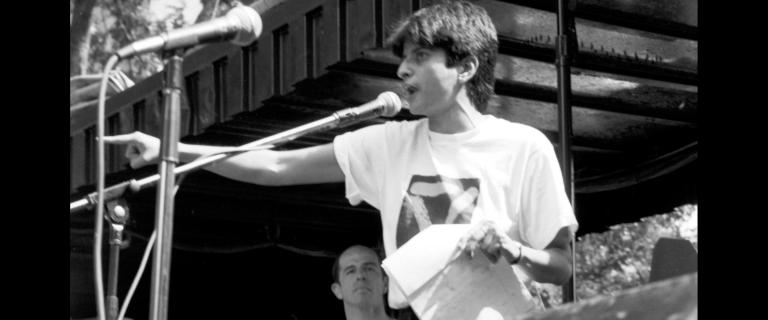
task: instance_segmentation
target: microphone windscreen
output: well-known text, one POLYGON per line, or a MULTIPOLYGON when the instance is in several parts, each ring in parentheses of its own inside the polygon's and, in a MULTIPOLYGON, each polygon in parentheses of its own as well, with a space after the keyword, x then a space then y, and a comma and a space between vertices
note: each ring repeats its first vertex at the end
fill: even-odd
POLYGON ((382 93, 377 97, 384 102, 384 108, 381 115, 385 117, 390 117, 394 116, 399 112, 402 107, 402 103, 400 98, 395 92, 387 91, 382 93))
POLYGON ((240 46, 245 46, 250 44, 258 38, 262 31, 262 21, 258 13, 251 7, 243 5, 239 5, 229 11, 226 15, 231 20, 236 21, 240 29, 231 41, 233 43, 240 46))

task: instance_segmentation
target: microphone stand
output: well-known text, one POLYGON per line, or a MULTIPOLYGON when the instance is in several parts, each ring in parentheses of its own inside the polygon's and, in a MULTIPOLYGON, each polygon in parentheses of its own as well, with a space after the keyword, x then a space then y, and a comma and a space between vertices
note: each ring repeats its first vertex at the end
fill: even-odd
POLYGON ((128 218, 128 212, 127 207, 123 199, 107 202, 108 213, 105 217, 110 226, 109 240, 110 248, 108 270, 108 280, 106 302, 106 320, 116 320, 118 315, 119 305, 119 299, 117 295, 118 274, 119 260, 119 254, 123 241, 123 231, 128 218))
POLYGON ((183 85, 182 65, 183 59, 183 50, 179 49, 172 52, 163 52, 166 67, 163 92, 164 111, 163 118, 163 128, 160 152, 160 165, 159 174, 161 178, 157 190, 156 213, 156 228, 158 235, 154 250, 151 285, 150 310, 150 320, 165 320, 167 316, 171 254, 171 246, 173 226, 174 193, 175 181, 174 169, 178 161, 178 143, 180 135, 180 102, 183 85))

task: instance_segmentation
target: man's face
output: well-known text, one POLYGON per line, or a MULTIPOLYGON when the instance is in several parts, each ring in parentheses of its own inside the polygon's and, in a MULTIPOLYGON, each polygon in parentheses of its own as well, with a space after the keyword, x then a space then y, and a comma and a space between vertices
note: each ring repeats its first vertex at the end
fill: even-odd
POLYGON ((427 48, 419 46, 410 41, 405 41, 403 49, 403 58, 396 74, 404 81, 405 97, 409 105, 410 112, 414 114, 429 116, 443 112, 452 105, 458 92, 458 67, 446 67, 447 59, 446 51, 439 48, 427 48))
POLYGON ((339 263, 339 282, 332 285, 332 290, 336 296, 347 304, 358 305, 372 305, 383 304, 383 295, 386 291, 386 284, 380 266, 379 260, 375 253, 369 249, 355 246, 345 251, 340 258, 339 263))

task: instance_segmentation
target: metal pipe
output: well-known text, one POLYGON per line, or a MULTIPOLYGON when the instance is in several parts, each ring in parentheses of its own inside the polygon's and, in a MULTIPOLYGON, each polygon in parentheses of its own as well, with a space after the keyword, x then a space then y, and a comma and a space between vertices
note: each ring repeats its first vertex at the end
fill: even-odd
POLYGON ((158 233, 158 240, 155 244, 155 249, 153 257, 153 268, 151 286, 150 309, 150 320, 163 320, 167 319, 172 240, 175 178, 174 169, 178 161, 178 143, 180 135, 180 100, 183 83, 182 68, 183 50, 175 50, 166 60, 166 73, 165 86, 163 90, 164 100, 163 130, 161 144, 160 182, 157 192, 156 215, 156 229, 158 233))
POLYGON ((110 222, 110 254, 108 268, 108 280, 106 302, 106 320, 116 320, 119 309, 119 299, 117 294, 120 248, 122 240, 122 234, 124 226, 125 225, 113 222, 110 222))
MULTIPOLYGON (((557 68, 558 88, 558 121, 560 142, 559 147, 559 155, 566 193, 575 212, 573 192, 573 167, 571 151, 572 123, 570 68, 572 50, 576 49, 575 28, 575 24, 572 17, 568 14, 567 0, 558 0, 557 7, 557 39, 556 46, 557 54, 555 63, 557 68)), ((563 287, 563 303, 575 301, 575 276, 576 264, 575 257, 575 241, 571 239, 571 257, 572 267, 570 279, 563 287)))

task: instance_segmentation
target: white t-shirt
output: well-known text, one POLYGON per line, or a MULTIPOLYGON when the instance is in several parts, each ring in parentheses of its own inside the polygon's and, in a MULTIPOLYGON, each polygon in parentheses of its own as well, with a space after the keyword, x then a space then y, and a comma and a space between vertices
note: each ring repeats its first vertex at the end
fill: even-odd
MULTIPOLYGON (((551 143, 540 131, 529 126, 511 122, 484 114, 476 129, 454 134, 442 134, 429 131, 427 118, 412 121, 388 122, 363 128, 337 136, 334 140, 335 156, 345 176, 346 196, 352 205, 365 201, 380 211, 385 252, 387 257, 411 237, 431 224, 444 223, 470 223, 485 220, 492 220, 513 239, 535 249, 545 249, 561 228, 567 226, 574 232, 578 225, 565 192, 561 172, 551 143)), ((404 308, 408 303, 390 281, 389 303, 392 308, 404 308)))

